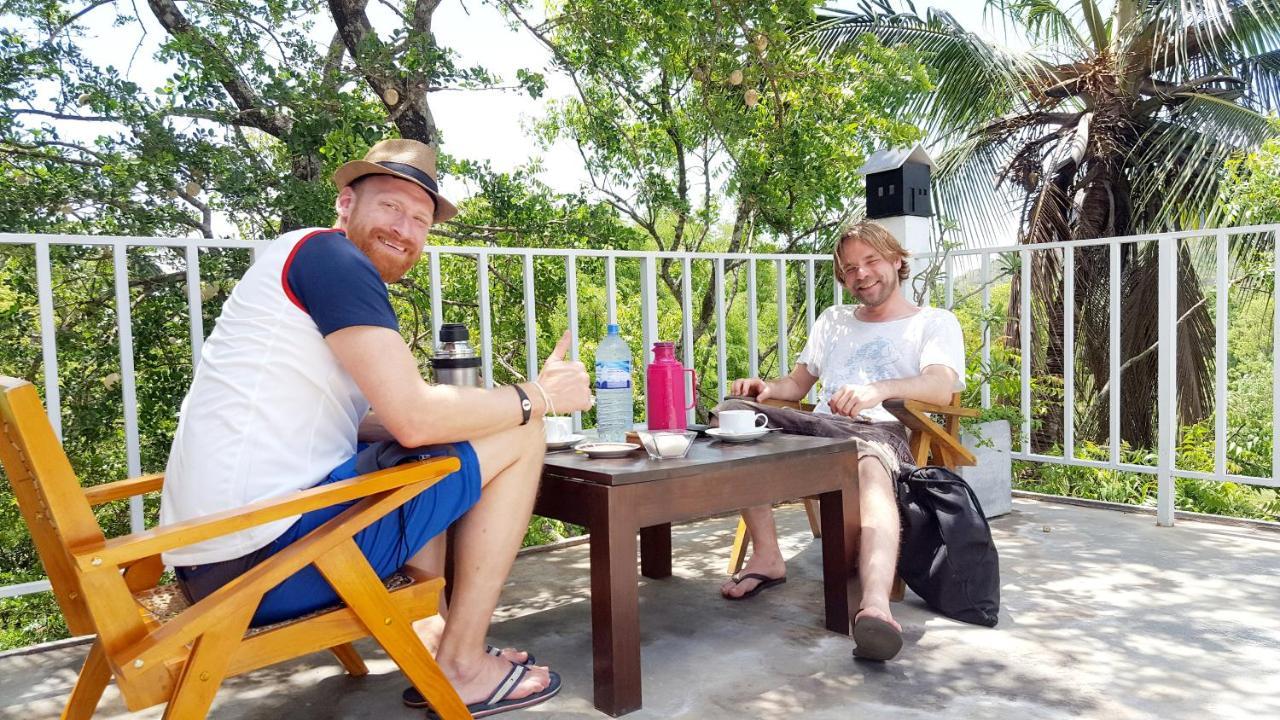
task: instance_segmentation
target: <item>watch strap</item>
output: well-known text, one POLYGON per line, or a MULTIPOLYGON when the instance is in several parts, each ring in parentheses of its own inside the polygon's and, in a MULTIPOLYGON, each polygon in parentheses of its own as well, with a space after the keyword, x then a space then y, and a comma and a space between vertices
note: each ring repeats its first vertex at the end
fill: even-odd
POLYGON ((513 386, 519 397, 521 412, 522 413, 521 426, 525 425, 530 421, 532 410, 532 403, 524 389, 517 384, 513 386))

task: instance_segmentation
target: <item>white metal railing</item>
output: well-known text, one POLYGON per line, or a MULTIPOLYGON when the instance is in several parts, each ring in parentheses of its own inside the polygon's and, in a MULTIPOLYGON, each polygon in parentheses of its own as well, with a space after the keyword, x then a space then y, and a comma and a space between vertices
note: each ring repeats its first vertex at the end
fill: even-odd
MULTIPOLYGON (((1046 244, 952 250, 943 259, 944 304, 954 300, 957 268, 978 269, 983 315, 991 308, 992 257, 1014 252, 1021 260, 1020 317, 1031 318, 1031 264, 1033 253, 1060 252, 1064 260, 1064 384, 1062 457, 1040 454, 1031 449, 1031 332, 1021 332, 1021 448, 1012 455, 1015 459, 1157 475, 1158 481, 1157 522, 1172 525, 1174 478, 1221 479, 1280 488, 1280 423, 1273 423, 1271 477, 1250 477, 1226 473, 1226 406, 1227 292, 1218 293, 1215 324, 1216 380, 1215 464, 1213 473, 1180 470, 1173 461, 1177 436, 1175 371, 1177 243, 1209 236, 1216 237, 1216 287, 1226 288, 1229 238, 1250 232, 1280 235, 1280 224, 1046 244), (1152 467, 1120 461, 1120 258, 1123 245, 1145 242, 1159 243, 1158 422, 1158 463, 1152 467), (1073 254, 1083 247, 1109 247, 1110 386, 1109 457, 1104 461, 1076 457, 1074 430, 1074 311, 1073 254)), ((708 263, 714 282, 717 398, 727 393, 726 300, 727 262, 743 263, 745 271, 749 373, 760 374, 757 263, 770 262, 776 274, 777 366, 780 373, 789 371, 787 276, 793 267, 804 273, 804 337, 812 327, 819 307, 844 303, 843 289, 834 284, 830 304, 814 297, 818 272, 831 273, 831 255, 698 253, 434 246, 423 250, 428 266, 432 338, 443 321, 442 259, 449 255, 474 257, 482 370, 486 385, 494 384, 490 259, 501 257, 520 258, 523 283, 525 364, 530 377, 538 372, 535 259, 560 258, 565 268, 567 324, 573 341, 571 356, 579 359, 579 260, 604 259, 607 322, 618 321, 617 263, 639 263, 641 296, 639 300, 642 342, 646 352, 658 335, 658 259, 676 260, 681 270, 680 300, 685 365, 694 365, 691 276, 695 264, 708 263)), ((190 353, 195 367, 203 341, 199 255, 200 249, 259 249, 261 241, 0 234, 0 245, 34 246, 46 408, 51 422, 61 438, 61 406, 50 249, 54 245, 101 246, 112 249, 127 466, 131 475, 141 474, 127 255, 130 247, 172 247, 185 251, 190 353)), ((0 586, 0 598, 48 589, 47 582, 0 586)), ((1273 360, 1272 418, 1280 421, 1280 364, 1273 360)), ((983 367, 990 367, 992 337, 984 322, 981 346, 983 367)), ((142 503, 133 498, 130 512, 132 528, 142 528, 142 503)), ((1273 346, 1280 349, 1280 313, 1273 313, 1273 346)), ((992 406, 991 389, 984 380, 980 395, 984 409, 992 406)), ((1270 271, 1280 280, 1280 267, 1270 271)), ((927 255, 916 262, 932 262, 927 255)))

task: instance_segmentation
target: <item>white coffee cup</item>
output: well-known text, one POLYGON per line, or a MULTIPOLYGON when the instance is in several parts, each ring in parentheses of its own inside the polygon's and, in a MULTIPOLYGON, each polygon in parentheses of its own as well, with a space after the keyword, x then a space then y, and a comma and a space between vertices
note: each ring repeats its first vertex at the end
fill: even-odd
POLYGON ((544 419, 545 433, 546 440, 549 442, 562 442, 570 438, 573 433, 573 420, 571 416, 549 416, 544 419))
POLYGON ((750 432, 767 425, 768 419, 765 414, 748 410, 729 410, 718 413, 719 426, 722 430, 733 433, 741 433, 750 432))

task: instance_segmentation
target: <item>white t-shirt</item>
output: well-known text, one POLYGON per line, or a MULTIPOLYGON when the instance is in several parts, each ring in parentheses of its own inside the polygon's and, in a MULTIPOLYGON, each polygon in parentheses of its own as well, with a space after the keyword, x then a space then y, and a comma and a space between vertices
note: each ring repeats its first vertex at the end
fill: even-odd
MULTIPOLYGON (((865 322, 856 317, 857 305, 830 306, 815 322, 805 347, 797 359, 813 375, 819 378, 821 388, 815 412, 830 414, 829 399, 840 387, 850 384, 869 384, 877 381, 918 376, 928 365, 942 365, 956 371, 957 381, 953 391, 962 391, 965 385, 964 343, 961 328, 955 316, 948 310, 926 307, 906 318, 882 322, 865 322)), ((868 419, 895 421, 894 417, 880 405, 862 412, 868 419)))
MULTIPOLYGON (((226 301, 211 335, 202 347, 201 361, 182 407, 168 462, 160 509, 160 525, 183 522, 259 501, 287 496, 316 484, 356 452, 357 429, 370 405, 323 339, 326 334, 350 325, 371 325, 398 328, 385 286, 369 259, 338 230, 306 229, 287 233, 264 248, 226 301)), ((233 559, 255 551, 279 537, 297 518, 289 517, 163 553, 165 564, 189 566, 233 559)))

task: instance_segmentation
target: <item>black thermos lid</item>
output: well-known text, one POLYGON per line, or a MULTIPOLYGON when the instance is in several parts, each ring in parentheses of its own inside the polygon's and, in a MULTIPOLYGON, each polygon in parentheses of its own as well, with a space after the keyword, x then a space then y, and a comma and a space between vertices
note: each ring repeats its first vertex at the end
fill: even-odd
POLYGON ((439 332, 439 341, 443 343, 450 342, 469 341, 469 333, 466 326, 461 323, 446 323, 441 325, 439 332))

